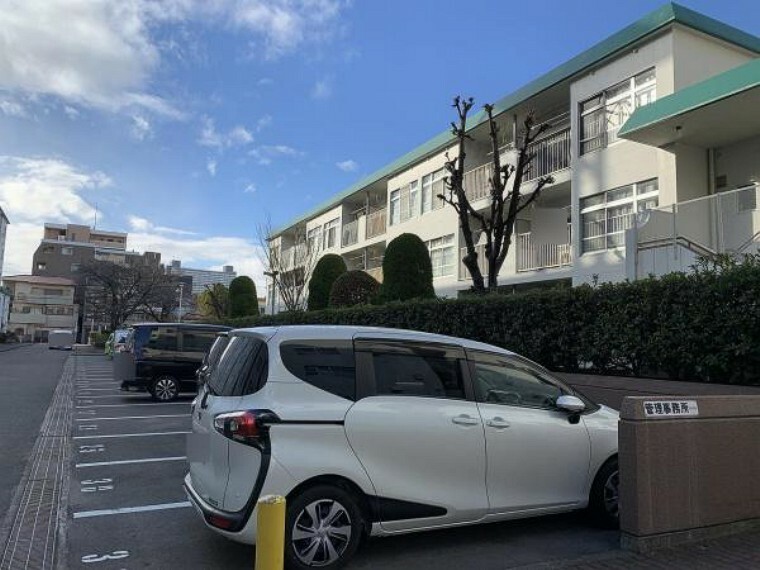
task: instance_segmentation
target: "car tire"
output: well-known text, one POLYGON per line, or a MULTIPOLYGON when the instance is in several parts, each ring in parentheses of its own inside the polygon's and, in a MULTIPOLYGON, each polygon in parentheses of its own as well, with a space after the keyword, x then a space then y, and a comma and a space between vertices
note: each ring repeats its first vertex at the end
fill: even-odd
POLYGON ((169 402, 175 400, 179 394, 179 383, 173 376, 165 375, 156 378, 150 388, 150 394, 155 401, 162 402, 169 402))
POLYGON ((614 457, 607 461, 599 470, 592 486, 589 503, 589 509, 594 521, 602 527, 611 529, 619 527, 619 477, 618 458, 614 457))
POLYGON ((287 506, 285 536, 285 565, 288 570, 309 570, 315 568, 320 568, 332 570, 341 568, 352 558, 359 546, 364 528, 362 513, 355 496, 341 488, 328 485, 319 485, 305 490, 289 500, 287 506))

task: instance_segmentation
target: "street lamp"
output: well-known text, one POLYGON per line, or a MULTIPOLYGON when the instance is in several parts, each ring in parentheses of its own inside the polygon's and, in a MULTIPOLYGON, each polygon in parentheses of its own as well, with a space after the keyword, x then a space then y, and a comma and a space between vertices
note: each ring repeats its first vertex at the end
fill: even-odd
POLYGON ((271 305, 271 314, 274 315, 275 313, 275 299, 276 283, 275 281, 278 274, 279 276, 279 272, 275 270, 270 271, 265 271, 264 274, 266 276, 271 277, 272 281, 271 305))
POLYGON ((181 324, 182 312, 182 301, 184 286, 184 282, 180 282, 179 285, 179 298, 178 313, 177 322, 181 324))

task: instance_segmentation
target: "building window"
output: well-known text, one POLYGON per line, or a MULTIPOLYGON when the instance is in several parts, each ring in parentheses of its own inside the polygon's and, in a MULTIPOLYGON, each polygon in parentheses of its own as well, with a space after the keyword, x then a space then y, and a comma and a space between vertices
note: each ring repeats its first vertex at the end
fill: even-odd
POLYGON ((441 169, 422 177, 422 202, 421 206, 423 214, 432 210, 442 208, 444 203, 438 196, 444 194, 445 186, 445 169, 441 169))
POLYGON ((44 262, 38 262, 37 265, 37 270, 41 270, 42 271, 46 270, 46 263, 44 262))
POLYGON ((434 279, 435 278, 443 277, 453 275, 455 263, 454 242, 454 235, 452 234, 426 242, 429 251, 434 279))
POLYGON ((620 187, 585 198, 581 199, 581 247, 582 253, 603 250, 624 245, 625 230, 633 227, 637 213, 658 207, 658 183, 657 178, 645 181, 620 187))
POLYGON ((321 245, 321 233, 322 235, 321 227, 317 227, 307 231, 307 245, 309 253, 315 253, 320 251, 321 245))
POLYGON ((79 272, 80 268, 80 263, 72 263, 70 267, 70 271, 73 273, 79 272))
POLYGON ((337 246, 337 230, 340 223, 339 217, 330 221, 324 225, 323 232, 323 243, 324 241, 323 249, 328 249, 337 246))
POLYGON ((73 255, 73 248, 71 247, 62 247, 61 250, 61 254, 66 256, 70 256, 73 255))
POLYGON ((401 189, 400 196, 400 211, 401 223, 419 214, 419 180, 414 180, 408 185, 401 189))
POLYGON ((395 225, 400 223, 400 190, 395 190, 390 193, 390 206, 389 225, 395 225))
POLYGON ((656 79, 655 68, 651 68, 641 73, 621 82, 585 101, 580 104, 580 155, 605 147, 616 140, 618 131, 635 109, 650 103, 656 99, 656 79))

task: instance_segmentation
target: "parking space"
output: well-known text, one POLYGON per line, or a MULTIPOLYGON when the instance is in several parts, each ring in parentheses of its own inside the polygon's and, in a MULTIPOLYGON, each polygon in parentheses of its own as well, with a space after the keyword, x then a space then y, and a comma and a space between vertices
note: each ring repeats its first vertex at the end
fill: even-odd
MULTIPOLYGON (((113 378, 111 363, 101 356, 78 356, 70 442, 71 454, 66 531, 64 537, 67 568, 251 568, 254 557, 253 548, 228 541, 205 528, 183 493, 182 481, 186 472, 185 438, 191 427, 190 408, 192 396, 187 395, 172 403, 155 403, 146 393, 121 392, 113 378)), ((371 540, 361 549, 349 569, 401 569, 421 565, 444 570, 466 568, 503 569, 603 552, 617 548, 617 533, 593 528, 581 513, 526 521, 520 521, 371 540)))

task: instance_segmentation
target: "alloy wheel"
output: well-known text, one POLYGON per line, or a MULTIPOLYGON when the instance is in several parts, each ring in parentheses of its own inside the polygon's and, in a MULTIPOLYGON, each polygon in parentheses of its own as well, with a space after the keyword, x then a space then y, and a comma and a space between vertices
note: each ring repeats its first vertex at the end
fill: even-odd
POLYGON ((154 394, 157 399, 163 401, 168 401, 174 399, 177 394, 177 386, 173 378, 163 377, 157 380, 154 387, 154 394))
POLYGON ((306 566, 319 567, 329 566, 339 560, 350 543, 352 531, 352 522, 348 511, 337 501, 330 499, 323 499, 312 502, 303 509, 296 518, 292 530, 291 543, 297 558, 306 566))
POLYGON ((615 470, 608 477, 604 484, 603 491, 603 497, 605 512, 611 517, 618 518, 619 514, 619 471, 615 470))

